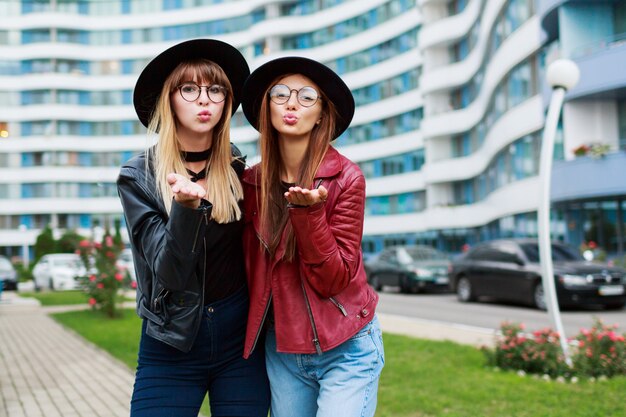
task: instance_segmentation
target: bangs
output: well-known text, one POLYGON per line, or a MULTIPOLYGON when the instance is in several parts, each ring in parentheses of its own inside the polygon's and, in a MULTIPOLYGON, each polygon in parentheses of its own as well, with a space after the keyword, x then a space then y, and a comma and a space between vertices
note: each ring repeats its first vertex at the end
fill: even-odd
POLYGON ((227 88, 230 93, 231 89, 231 85, 224 71, 216 64, 209 60, 195 60, 181 63, 171 74, 172 88, 173 88, 185 82, 193 81, 199 84, 208 85, 217 84, 227 88))

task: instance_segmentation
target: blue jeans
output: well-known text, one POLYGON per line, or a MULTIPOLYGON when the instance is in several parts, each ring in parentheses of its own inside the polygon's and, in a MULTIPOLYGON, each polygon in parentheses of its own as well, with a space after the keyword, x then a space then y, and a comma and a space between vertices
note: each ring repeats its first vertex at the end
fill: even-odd
POLYGON ((131 417, 196 417, 208 391, 212 417, 267 417, 270 397, 263 350, 258 348, 248 360, 242 358, 248 307, 247 287, 227 298, 205 306, 203 317, 197 337, 190 352, 184 353, 147 335, 143 324, 135 383, 131 404, 131 417))
POLYGON ((314 354, 293 354, 276 352, 276 341, 274 327, 268 328, 266 340, 266 363, 271 389, 271 417, 374 417, 377 400, 378 381, 384 364, 384 351, 381 331, 377 317, 351 338, 339 346, 320 355, 314 354))

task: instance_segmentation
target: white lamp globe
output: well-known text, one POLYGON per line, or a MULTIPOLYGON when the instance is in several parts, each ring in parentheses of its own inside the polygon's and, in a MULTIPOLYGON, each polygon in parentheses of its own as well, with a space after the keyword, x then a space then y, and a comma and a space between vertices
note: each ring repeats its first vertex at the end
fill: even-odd
POLYGON ((548 84, 553 88, 563 88, 566 90, 573 88, 578 82, 580 78, 580 71, 577 65, 573 61, 566 59, 558 59, 548 66, 546 77, 548 84))

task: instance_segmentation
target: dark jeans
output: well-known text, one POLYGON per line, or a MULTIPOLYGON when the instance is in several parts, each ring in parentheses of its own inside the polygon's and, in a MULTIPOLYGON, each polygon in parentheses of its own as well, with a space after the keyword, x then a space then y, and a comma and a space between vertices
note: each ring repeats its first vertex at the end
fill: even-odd
POLYGON ((146 323, 143 324, 135 383, 131 404, 131 417, 196 417, 205 395, 208 391, 212 417, 267 417, 270 402, 269 385, 266 372, 264 349, 259 345, 248 360, 242 359, 248 308, 247 287, 226 298, 205 306, 203 319, 195 342, 190 352, 184 353, 145 334, 146 323))

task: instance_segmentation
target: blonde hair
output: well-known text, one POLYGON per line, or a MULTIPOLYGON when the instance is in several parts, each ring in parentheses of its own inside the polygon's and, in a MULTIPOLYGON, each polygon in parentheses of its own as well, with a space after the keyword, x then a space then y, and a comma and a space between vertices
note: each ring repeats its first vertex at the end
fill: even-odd
POLYGON ((148 160, 153 160, 158 193, 162 199, 168 214, 171 210, 173 194, 166 178, 168 174, 174 172, 184 176, 188 176, 181 153, 183 150, 177 136, 176 121, 170 102, 170 95, 177 90, 177 86, 186 81, 195 80, 203 83, 218 84, 226 88, 227 94, 221 119, 213 129, 212 151, 207 166, 206 197, 213 205, 211 216, 217 223, 227 223, 241 219, 241 210, 238 203, 243 197, 243 190, 237 174, 231 166, 233 159, 230 142, 230 123, 233 98, 231 85, 225 73, 217 64, 205 59, 182 62, 172 72, 165 81, 148 128, 148 135, 158 134, 157 144, 146 151, 148 160))
MULTIPOLYGON (((273 80, 266 89, 261 105, 259 117, 260 147, 261 160, 260 164, 261 178, 260 207, 259 211, 262 228, 269 238, 267 244, 267 250, 273 257, 280 242, 283 229, 288 226, 286 237, 287 241, 286 251, 283 259, 290 261, 294 259, 296 250, 295 237, 288 221, 287 203, 283 195, 284 190, 281 184, 280 174, 284 164, 281 157, 278 142, 278 134, 271 122, 269 91, 278 81, 292 74, 283 74, 273 80)), ((296 184, 303 187, 312 188, 316 173, 324 157, 332 139, 336 124, 337 114, 336 108, 320 90, 320 100, 322 107, 322 115, 320 123, 314 125, 306 151, 296 179, 296 184)))

